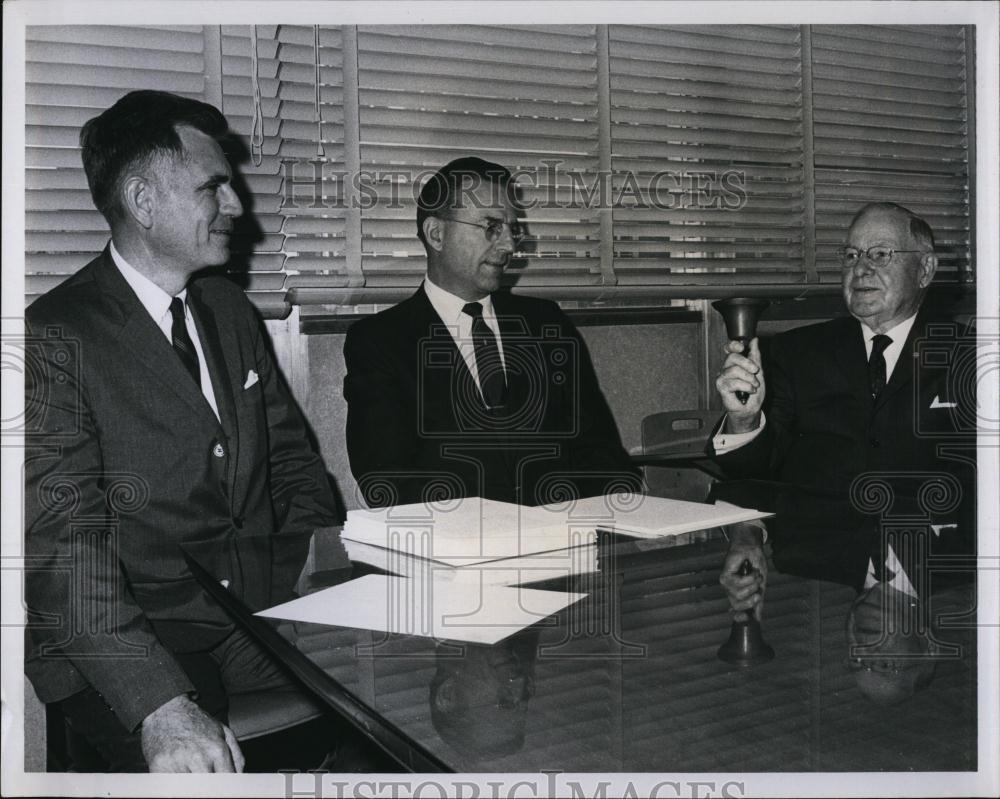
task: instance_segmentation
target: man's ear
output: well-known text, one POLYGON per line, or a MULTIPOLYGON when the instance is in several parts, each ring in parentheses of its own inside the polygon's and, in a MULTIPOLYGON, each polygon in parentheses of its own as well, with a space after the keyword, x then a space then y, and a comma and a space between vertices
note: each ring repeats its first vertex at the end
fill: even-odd
POLYGON ((938 265, 938 260, 936 254, 932 253, 926 253, 921 257, 920 266, 920 271, 919 286, 923 289, 930 285, 938 265))
POLYGON ((154 188, 146 177, 139 175, 131 175, 122 183, 122 204, 128 216, 144 229, 149 229, 153 223, 155 205, 154 188))
POLYGON ((427 216, 423 223, 423 233, 428 246, 436 251, 440 252, 443 247, 444 226, 441 218, 433 216, 427 216))

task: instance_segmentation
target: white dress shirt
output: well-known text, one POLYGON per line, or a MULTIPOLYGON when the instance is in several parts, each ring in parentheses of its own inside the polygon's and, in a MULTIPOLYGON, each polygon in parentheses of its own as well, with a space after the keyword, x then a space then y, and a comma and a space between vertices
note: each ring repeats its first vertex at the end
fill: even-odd
MULTIPOLYGON (((437 286, 427 276, 424 281, 424 289, 432 306, 447 327, 477 385, 481 392, 482 388, 479 381, 472 332, 473 318, 462 311, 463 307, 469 302, 437 286)), ((478 301, 482 306, 484 321, 496 338, 502 365, 506 371, 503 346, 498 324, 490 295, 478 301)))
MULTIPOLYGON (((171 296, 129 264, 119 253, 112 242, 110 248, 112 260, 145 309, 172 346, 172 316, 170 310, 171 296)), ((219 414, 215 394, 197 328, 190 310, 186 302, 186 288, 176 295, 182 302, 184 307, 186 328, 195 348, 199 362, 201 391, 218 420, 219 414)))
MULTIPOLYGON (((884 333, 892 340, 882 353, 886 363, 886 381, 889 381, 900 356, 904 344, 915 321, 915 314, 884 333)), ((870 359, 873 346, 873 337, 877 334, 862 321, 861 326, 866 349, 866 359, 870 359)))

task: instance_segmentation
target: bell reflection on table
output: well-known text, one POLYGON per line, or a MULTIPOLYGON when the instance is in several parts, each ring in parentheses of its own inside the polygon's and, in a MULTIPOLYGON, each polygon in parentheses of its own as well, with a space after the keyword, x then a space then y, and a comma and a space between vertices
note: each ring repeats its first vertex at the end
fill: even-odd
MULTIPOLYGON (((974 580, 974 560, 941 550, 928 513, 922 516, 904 493, 891 494, 881 506, 868 508, 856 498, 775 482, 745 480, 720 484, 714 488, 714 496, 735 502, 752 495, 760 507, 776 512, 767 522, 773 565, 778 573, 848 585, 858 594, 842 621, 846 633, 847 663, 858 691, 870 702, 886 706, 903 702, 931 683, 937 666, 947 659, 958 660, 969 656, 953 639, 958 625, 951 624, 952 632, 936 623, 943 593, 950 599, 968 595, 974 580)), ((896 475, 915 482, 921 475, 896 475)), ((964 617, 974 609, 970 605, 958 614, 964 617)))
POLYGON ((436 649, 436 671, 430 685, 429 696, 432 723, 441 738, 464 757, 489 758, 513 754, 523 749, 529 700, 534 694, 534 675, 538 641, 538 631, 528 630, 492 646, 469 644, 463 645, 439 643, 436 649))

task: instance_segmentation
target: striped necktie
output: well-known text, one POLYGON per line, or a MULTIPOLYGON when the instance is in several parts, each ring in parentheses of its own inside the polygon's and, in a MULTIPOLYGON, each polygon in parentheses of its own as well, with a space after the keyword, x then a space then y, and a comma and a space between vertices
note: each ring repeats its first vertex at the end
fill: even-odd
POLYGON ((892 343, 892 338, 882 334, 878 334, 872 337, 873 346, 868 366, 871 392, 873 399, 877 398, 887 384, 887 365, 883 354, 885 349, 892 343))
POLYGON ((462 312, 472 317, 472 332, 476 364, 480 385, 480 389, 487 407, 496 408, 505 406, 507 392, 506 379, 495 335, 483 319, 483 306, 477 302, 470 302, 463 307, 462 312))
POLYGON ((170 309, 172 317, 172 325, 171 338, 173 348, 199 388, 201 387, 199 359, 193 343, 188 333, 185 318, 184 302, 178 297, 173 297, 170 304, 170 309))

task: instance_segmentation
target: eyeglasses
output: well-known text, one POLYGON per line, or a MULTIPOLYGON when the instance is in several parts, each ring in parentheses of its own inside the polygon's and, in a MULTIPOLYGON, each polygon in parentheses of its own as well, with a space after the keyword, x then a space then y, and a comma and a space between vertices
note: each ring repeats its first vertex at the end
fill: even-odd
POLYGON ((881 246, 875 246, 863 251, 853 247, 842 247, 837 250, 841 265, 845 268, 855 267, 863 256, 877 268, 883 267, 889 264, 894 254, 899 253, 916 253, 925 252, 921 250, 899 250, 881 246))
POLYGON ((497 219, 490 219, 484 223, 469 222, 449 217, 442 217, 451 221, 480 228, 483 230, 488 241, 495 242, 501 237, 504 227, 509 227, 511 239, 516 244, 523 240, 526 235, 525 227, 516 221, 510 223, 497 219))

